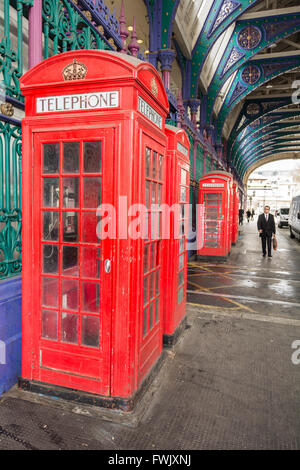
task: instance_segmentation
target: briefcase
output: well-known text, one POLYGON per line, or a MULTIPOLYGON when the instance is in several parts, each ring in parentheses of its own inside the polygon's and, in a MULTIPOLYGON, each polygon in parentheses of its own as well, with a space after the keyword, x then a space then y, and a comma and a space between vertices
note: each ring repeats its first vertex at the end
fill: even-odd
POLYGON ((273 239, 273 248, 276 252, 277 248, 277 239, 275 236, 273 239))

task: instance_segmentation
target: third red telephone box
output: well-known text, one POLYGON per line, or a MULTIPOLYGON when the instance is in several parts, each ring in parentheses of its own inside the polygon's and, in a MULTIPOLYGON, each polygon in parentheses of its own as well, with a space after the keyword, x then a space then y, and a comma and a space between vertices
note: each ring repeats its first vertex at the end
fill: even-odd
POLYGON ((52 395, 62 389, 67 398, 69 389, 91 393, 95 404, 106 398, 106 406, 114 406, 117 400, 126 410, 130 407, 137 390, 160 356, 162 348, 162 284, 161 215, 159 206, 164 196, 166 136, 164 132, 168 101, 161 78, 154 67, 133 57, 109 51, 82 50, 63 53, 43 61, 24 75, 20 81, 25 100, 25 117, 23 126, 23 350, 21 387, 36 390, 50 383, 52 395), (137 235, 142 226, 143 237, 137 235), (152 210, 152 202, 158 207, 152 210))
POLYGON ((165 130, 168 139, 167 144, 166 167, 166 172, 168 184, 166 186, 166 197, 165 202, 170 208, 174 207, 173 216, 170 221, 170 238, 166 240, 164 262, 165 262, 164 273, 165 285, 163 321, 164 344, 173 344, 184 325, 183 319, 186 312, 186 297, 187 263, 188 254, 187 247, 187 240, 189 209, 189 182, 190 170, 189 153, 190 143, 185 131, 174 126, 166 125, 165 130))
POLYGON ((208 173, 199 180, 199 203, 203 208, 202 214, 203 219, 198 224, 198 229, 202 230, 203 246, 197 251, 197 255, 201 257, 225 257, 229 254, 231 245, 232 219, 232 177, 230 173, 219 171, 213 171, 208 173))

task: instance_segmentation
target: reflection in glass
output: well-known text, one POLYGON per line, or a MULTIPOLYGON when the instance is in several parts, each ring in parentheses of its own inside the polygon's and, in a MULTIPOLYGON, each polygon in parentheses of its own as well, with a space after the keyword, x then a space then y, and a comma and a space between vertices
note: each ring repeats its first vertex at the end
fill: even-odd
POLYGON ((63 180, 63 207, 66 208, 78 208, 79 206, 79 177, 64 177, 63 180))
POLYGON ((61 323, 61 341, 69 343, 76 344, 78 343, 78 316, 75 314, 64 312, 62 312, 61 323))
POLYGON ((100 310, 100 287, 99 283, 85 281, 85 282, 82 283, 82 310, 89 312, 93 312, 98 313, 100 310))
POLYGON ((154 271, 152 274, 151 272, 150 279, 150 300, 154 299, 155 295, 155 278, 156 274, 154 271))
POLYGON ((64 273, 72 276, 77 276, 79 271, 78 270, 78 247, 74 246, 63 245, 62 266, 62 268, 64 273))
POLYGON ((178 281, 178 285, 181 286, 183 284, 184 280, 184 271, 183 269, 180 273, 179 271, 178 281))
POLYGON ((151 153, 149 148, 146 148, 146 177, 150 177, 150 163, 151 153))
MULTIPOLYGON (((97 235, 97 226, 99 222, 99 218, 96 214, 96 212, 83 212, 82 215, 82 240, 83 242, 92 243, 99 243, 99 239, 97 235)), ((98 235, 100 236, 101 231, 98 235)))
POLYGON ((58 338, 58 313, 57 311, 47 310, 43 310, 42 313, 42 338, 52 340, 57 340, 58 338))
POLYGON ((181 239, 180 237, 179 244, 179 253, 183 252, 184 250, 184 240, 185 240, 183 236, 181 239))
POLYGON ((179 270, 181 270, 183 268, 184 264, 184 255, 183 253, 180 257, 179 255, 179 270))
POLYGON ((180 304, 181 303, 183 299, 184 287, 181 287, 178 292, 178 304, 180 304))
POLYGON ((43 240, 47 240, 58 241, 59 233, 59 217, 58 212, 50 211, 44 211, 43 214, 43 240))
POLYGON ((79 287, 78 288, 79 284, 78 281, 71 279, 62 279, 62 297, 61 304, 63 309, 67 309, 76 310, 78 309, 79 287))
POLYGON ((43 173, 47 174, 54 174, 59 172, 59 143, 45 143, 47 144, 43 144, 43 173))
POLYGON ((96 209, 101 203, 101 178, 99 177, 84 177, 83 180, 83 207, 88 208, 94 208, 96 209))
POLYGON ((148 308, 150 307, 146 307, 145 309, 144 307, 143 314, 143 337, 147 334, 148 330, 148 308))
POLYGON ((186 188, 184 187, 180 187, 180 199, 182 202, 186 202, 186 188))
POLYGON ((157 179, 162 180, 162 164, 163 156, 161 155, 159 155, 159 178, 157 179))
POLYGON ((146 276, 144 279, 144 287, 143 296, 144 302, 143 300, 143 305, 146 305, 149 301, 149 276, 146 276))
POLYGON ((156 243, 154 242, 155 243, 151 243, 151 247, 150 260, 150 266, 152 270, 155 266, 155 247, 156 243))
POLYGON ((153 150, 152 170, 152 178, 155 179, 156 179, 156 174, 157 158, 157 152, 154 152, 153 150))
POLYGON ((82 268, 82 277, 94 278, 99 279, 100 277, 100 248, 94 247, 83 247, 81 251, 82 253, 82 260, 81 264, 82 268))
POLYGON ((150 305, 149 315, 149 319, 150 329, 152 329, 154 325, 154 307, 155 303, 153 301, 150 305))
POLYGON ((181 169, 181 181, 180 181, 182 185, 186 185, 187 181, 187 171, 183 169, 181 169))
POLYGON ((58 307, 58 278, 50 277, 42 277, 42 305, 46 307, 58 307))
POLYGON ((156 272, 156 295, 159 295, 160 291, 160 270, 159 268, 156 272))
POLYGON ((97 173, 101 172, 102 158, 102 142, 100 141, 92 141, 90 142, 84 142, 84 172, 87 173, 97 173))
POLYGON ((147 273, 149 270, 149 245, 145 245, 144 248, 144 273, 147 273))
POLYGON ((43 178, 43 206, 46 207, 59 207, 59 182, 58 178, 46 177, 48 178, 43 178))
POLYGON ((147 209, 150 209, 150 189, 151 185, 150 181, 146 181, 146 193, 145 204, 147 209))
POLYGON ((82 337, 81 339, 82 345, 94 347, 98 347, 99 345, 99 328, 100 322, 99 317, 83 315, 82 318, 82 331, 81 335, 82 337))
POLYGON ((155 323, 157 323, 159 319, 159 305, 160 299, 158 299, 160 298, 156 299, 155 317, 155 323))
POLYGON ((58 273, 58 246, 56 245, 43 245, 43 272, 46 273, 51 273, 53 274, 58 273))
POLYGON ((66 173, 78 173, 80 168, 80 143, 78 142, 65 142, 67 143, 63 143, 63 172, 66 173))

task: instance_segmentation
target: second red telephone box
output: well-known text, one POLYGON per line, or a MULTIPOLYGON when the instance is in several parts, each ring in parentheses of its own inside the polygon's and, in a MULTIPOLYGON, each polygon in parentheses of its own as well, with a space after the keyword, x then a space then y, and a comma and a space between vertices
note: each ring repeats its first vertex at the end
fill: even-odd
POLYGON ((21 388, 43 391, 50 386, 52 395, 74 396, 97 403, 129 409, 138 389, 160 357, 162 346, 162 270, 161 203, 164 196, 166 136, 163 129, 169 101, 159 74, 150 64, 126 55, 107 51, 82 50, 63 53, 46 60, 27 72, 19 81, 25 97, 25 117, 23 124, 23 347, 21 388))
POLYGON ((166 173, 168 181, 166 188, 166 197, 165 201, 169 208, 175 208, 172 212, 174 218, 168 219, 170 222, 170 237, 165 241, 164 270, 164 281, 165 287, 164 302, 163 323, 164 343, 168 345, 174 343, 177 337, 184 325, 183 319, 186 312, 186 293, 187 271, 187 260, 188 256, 187 245, 187 240, 189 209, 189 178, 190 170, 189 153, 190 143, 185 131, 174 126, 166 125, 165 130, 167 137, 166 173))
POLYGON ((198 230, 202 230, 202 237, 203 241, 202 245, 197 252, 197 257, 227 257, 230 251, 231 244, 232 190, 232 176, 226 172, 219 171, 217 172, 210 172, 201 178, 199 182, 199 204, 202 205, 202 219, 198 224, 198 230))

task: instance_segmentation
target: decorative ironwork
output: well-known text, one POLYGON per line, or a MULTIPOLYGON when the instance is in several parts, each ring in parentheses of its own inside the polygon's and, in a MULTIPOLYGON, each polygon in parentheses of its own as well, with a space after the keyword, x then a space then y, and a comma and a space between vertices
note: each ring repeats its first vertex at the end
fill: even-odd
POLYGON ((260 69, 256 66, 254 65, 245 66, 241 73, 241 77, 244 83, 251 85, 255 84, 259 79, 261 75, 260 69))
POLYGON ((260 108, 259 104, 255 103, 251 103, 247 106, 246 110, 246 114, 251 116, 255 116, 255 115, 259 114, 260 110, 260 108))
POLYGON ((230 68, 243 57, 244 57, 245 54, 237 49, 236 47, 233 47, 221 75, 221 78, 225 75, 230 68))
POLYGON ((101 35, 97 27, 102 26, 104 32, 103 24, 99 25, 93 20, 96 16, 95 11, 87 19, 86 10, 81 11, 79 6, 83 6, 90 7, 90 3, 93 7, 100 6, 101 2, 97 1, 96 6, 93 2, 87 2, 79 1, 77 6, 70 0, 43 0, 43 16, 44 48, 44 57, 47 58, 52 55, 70 50, 83 49, 114 49, 105 37, 101 35), (89 18, 93 19, 92 23, 89 18))
POLYGON ((0 278, 8 277, 17 274, 21 272, 22 243, 21 234, 22 208, 21 205, 22 192, 21 187, 21 127, 19 121, 13 121, 7 118, 7 121, 0 121, 0 278))
POLYGON ((236 85, 228 103, 227 102, 227 107, 229 107, 246 89, 247 91, 247 86, 244 85, 240 82, 239 81, 236 85))
POLYGON ((213 22, 213 24, 208 34, 208 37, 212 35, 214 32, 235 10, 241 6, 241 3, 233 0, 224 0, 213 22))
POLYGON ((241 30, 238 36, 238 43, 240 47, 246 50, 250 50, 253 49, 259 45, 261 41, 262 37, 262 35, 260 29, 254 26, 247 26, 241 30))

